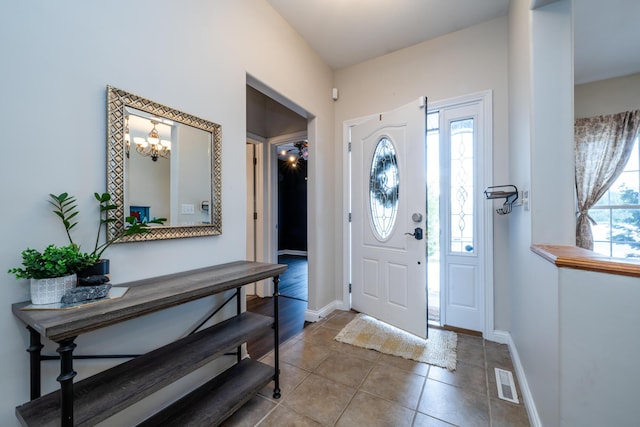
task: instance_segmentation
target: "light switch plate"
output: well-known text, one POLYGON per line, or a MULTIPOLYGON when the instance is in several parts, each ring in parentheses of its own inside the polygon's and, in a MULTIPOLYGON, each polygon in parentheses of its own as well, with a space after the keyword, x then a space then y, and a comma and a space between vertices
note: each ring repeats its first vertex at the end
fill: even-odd
POLYGON ((195 214, 195 206, 192 204, 182 204, 181 207, 181 213, 184 214, 195 214))

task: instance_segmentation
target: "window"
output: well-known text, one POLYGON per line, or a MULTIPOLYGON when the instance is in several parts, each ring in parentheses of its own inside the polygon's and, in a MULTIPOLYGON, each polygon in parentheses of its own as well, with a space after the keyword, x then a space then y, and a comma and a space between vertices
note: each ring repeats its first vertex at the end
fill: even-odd
POLYGON ((450 210, 451 220, 450 235, 450 252, 473 252, 474 242, 474 191, 474 118, 468 118, 460 120, 450 121, 450 195, 451 199, 450 210))
POLYGON ((592 225, 594 245, 593 251, 607 256, 621 258, 640 258, 640 201, 639 197, 640 187, 640 154, 639 143, 640 137, 637 137, 634 142, 632 153, 621 175, 613 184, 604 196, 589 211, 589 215, 596 221, 597 225, 592 225))
POLYGON ((369 191, 370 211, 374 229, 379 239, 383 240, 389 237, 394 226, 398 207, 399 183, 399 173, 395 148, 389 139, 383 137, 378 143, 374 151, 370 172, 369 191))

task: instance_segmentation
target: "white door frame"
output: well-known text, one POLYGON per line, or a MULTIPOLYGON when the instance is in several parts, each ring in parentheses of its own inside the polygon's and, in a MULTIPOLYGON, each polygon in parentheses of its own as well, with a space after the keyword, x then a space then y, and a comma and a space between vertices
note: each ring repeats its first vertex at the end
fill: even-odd
MULTIPOLYGON (((477 163, 479 180, 477 188, 478 208, 483 210, 484 222, 477 225, 483 228, 484 238, 483 250, 484 261, 481 267, 483 271, 482 275, 484 300, 484 323, 482 331, 484 337, 491 339, 494 333, 493 262, 493 203, 485 201, 482 192, 487 186, 493 185, 493 126, 492 91, 488 90, 457 97, 441 100, 431 103, 428 107, 428 111, 457 107, 480 102, 483 107, 481 112, 482 118, 483 138, 482 157, 482 161, 477 163)), ((441 309, 445 307, 444 300, 445 293, 441 288, 440 296, 441 309)))
POLYGON ((351 278, 351 251, 351 224, 350 220, 351 204, 351 166, 350 137, 350 128, 375 118, 378 114, 369 115, 349 120, 343 122, 343 165, 342 170, 346 172, 343 173, 343 206, 345 210, 343 217, 343 260, 343 293, 342 298, 343 304, 343 309, 348 310, 352 307, 350 290, 351 278))
MULTIPOLYGON (((254 221, 255 227, 254 241, 256 256, 255 261, 266 262, 266 251, 268 244, 265 233, 266 221, 265 186, 265 146, 266 140, 259 136, 249 133, 247 135, 247 142, 255 147, 255 157, 257 161, 255 169, 255 209, 258 219, 254 221)), ((272 295, 269 293, 270 288, 269 284, 270 280, 263 280, 255 283, 254 294, 260 297, 272 295)), ((247 206, 247 212, 252 210, 253 206, 247 206)), ((249 187, 249 183, 247 183, 247 188, 249 187)))
MULTIPOLYGON (((278 146, 289 143, 297 142, 303 139, 307 139, 307 131, 301 131, 267 139, 269 150, 269 157, 270 183, 268 187, 268 196, 270 200, 272 224, 270 224, 271 228, 270 250, 272 258, 277 262, 278 256, 278 230, 279 224, 277 223, 278 213, 278 146)), ((308 204, 308 199, 304 202, 308 204)), ((309 228, 307 224, 307 234, 309 228)))
MULTIPOLYGON (((493 125, 492 90, 487 90, 466 95, 432 102, 428 100, 427 112, 441 108, 481 101, 483 106, 483 116, 484 142, 483 153, 484 161, 480 168, 479 178, 483 181, 478 183, 478 191, 482 191, 486 186, 493 185, 493 125)), ((347 172, 343 173, 343 206, 345 210, 343 217, 343 249, 343 260, 345 268, 343 270, 343 301, 345 306, 351 308, 351 296, 349 292, 351 265, 351 249, 349 213, 351 211, 350 174, 349 128, 376 117, 376 113, 370 115, 349 120, 343 122, 343 170, 347 172)), ((483 250, 485 254, 483 267, 484 273, 484 302, 485 314, 484 327, 482 331, 484 337, 496 341, 500 339, 495 335, 494 322, 493 262, 493 203, 486 202, 478 204, 479 208, 484 210, 484 221, 481 225, 484 229, 485 237, 483 250)))

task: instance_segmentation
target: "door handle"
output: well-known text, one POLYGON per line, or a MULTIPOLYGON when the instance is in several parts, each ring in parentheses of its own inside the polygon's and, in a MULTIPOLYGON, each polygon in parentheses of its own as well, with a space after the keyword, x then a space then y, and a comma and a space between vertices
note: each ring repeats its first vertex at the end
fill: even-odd
POLYGON ((422 240, 423 238, 423 232, 422 228, 418 227, 416 228, 415 228, 413 233, 404 233, 405 235, 409 235, 413 236, 416 240, 422 240))

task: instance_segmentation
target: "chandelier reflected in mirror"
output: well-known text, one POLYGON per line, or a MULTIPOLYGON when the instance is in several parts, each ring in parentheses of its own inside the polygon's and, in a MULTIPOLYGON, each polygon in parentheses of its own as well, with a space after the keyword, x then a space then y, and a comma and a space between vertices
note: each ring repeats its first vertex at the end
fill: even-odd
MULTIPOLYGON (((136 146, 136 152, 144 156, 149 156, 153 161, 157 161, 159 157, 169 158, 171 149, 171 141, 167 140, 161 140, 156 126, 160 122, 154 120, 150 120, 153 127, 146 138, 138 137, 134 137, 133 140, 136 146)), ((128 126, 125 130, 125 134, 128 132, 128 126)), ((127 149, 127 156, 128 154, 128 147, 127 149)))

